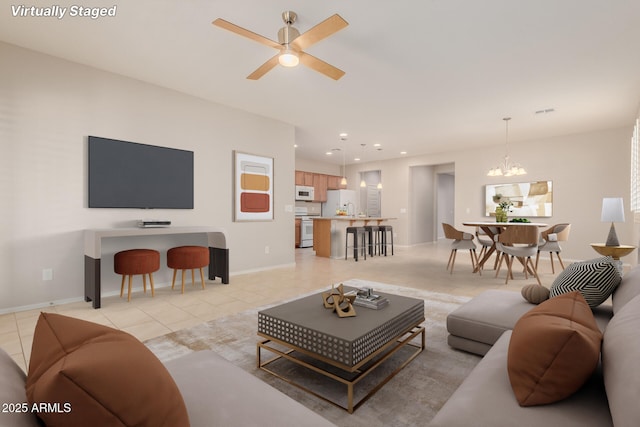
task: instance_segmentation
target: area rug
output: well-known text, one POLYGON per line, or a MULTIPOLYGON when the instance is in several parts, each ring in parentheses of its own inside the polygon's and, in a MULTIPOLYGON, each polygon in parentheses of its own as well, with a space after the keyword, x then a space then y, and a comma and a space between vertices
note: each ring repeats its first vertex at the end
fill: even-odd
MULTIPOLYGON (((470 298, 356 279, 341 282, 346 286, 363 287, 367 286, 382 292, 423 299, 425 304, 426 349, 352 414, 302 390, 268 373, 256 368, 257 313, 270 306, 262 307, 208 322, 146 341, 147 347, 163 361, 171 360, 191 352, 210 348, 238 366, 276 388, 339 426, 350 427, 368 426, 422 426, 428 423, 478 362, 480 357, 451 349, 446 342, 446 315, 470 298)), ((278 361, 288 373, 313 383, 318 388, 317 379, 287 361, 278 361)), ((329 381, 325 389, 330 395, 336 384, 329 381)), ((339 393, 346 393, 342 385, 339 393)), ((394 361, 390 358, 389 365, 393 366, 394 361)), ((386 373, 381 369, 380 375, 386 373)))

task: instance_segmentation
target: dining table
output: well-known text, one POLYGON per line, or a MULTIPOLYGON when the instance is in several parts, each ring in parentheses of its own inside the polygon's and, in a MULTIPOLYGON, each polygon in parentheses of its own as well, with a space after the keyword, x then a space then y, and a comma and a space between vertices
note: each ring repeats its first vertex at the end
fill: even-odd
POLYGON ((507 227, 519 225, 523 226, 540 227, 547 227, 549 224, 536 222, 499 222, 495 221, 469 221, 461 223, 465 226, 476 227, 481 228, 493 242, 492 246, 487 250, 481 260, 479 260, 473 272, 479 272, 483 268, 484 264, 496 250, 496 245, 495 236, 507 228, 507 227))

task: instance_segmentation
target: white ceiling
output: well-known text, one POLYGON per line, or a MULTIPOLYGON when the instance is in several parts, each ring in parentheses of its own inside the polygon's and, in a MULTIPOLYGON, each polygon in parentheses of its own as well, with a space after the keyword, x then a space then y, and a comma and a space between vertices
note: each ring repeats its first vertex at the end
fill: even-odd
POLYGON ((360 144, 367 144, 363 161, 399 157, 401 150, 416 155, 503 143, 505 136, 503 117, 510 116, 509 144, 540 138, 632 125, 640 103, 640 0, 547 0, 527 1, 501 0, 397 0, 302 1, 264 0, 167 0, 18 2, 2 0, 0 35, 2 41, 99 68, 293 124, 296 128, 297 156, 342 164, 341 153, 330 160, 324 153, 334 148, 345 148, 347 164, 363 153, 360 144), (211 25, 218 16, 276 41, 278 29, 283 25, 280 15, 286 9, 298 13, 297 27, 301 33, 337 12, 351 25, 308 49, 309 53, 347 72, 338 82, 301 66, 289 70, 278 66, 257 82, 244 78, 274 54, 275 50, 211 25), (117 16, 96 19, 73 17, 55 18, 13 17, 11 5, 117 6, 117 16), (553 113, 535 115, 535 111, 553 108, 553 113), (341 131, 350 134, 346 142, 339 141, 341 131), (375 142, 381 144, 381 152, 371 148, 375 142))

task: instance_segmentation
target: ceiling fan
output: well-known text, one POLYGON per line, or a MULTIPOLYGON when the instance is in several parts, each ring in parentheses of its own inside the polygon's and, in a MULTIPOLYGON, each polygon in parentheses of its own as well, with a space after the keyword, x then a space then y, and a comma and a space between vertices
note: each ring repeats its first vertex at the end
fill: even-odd
POLYGON ((214 25, 278 50, 277 54, 268 60, 247 77, 247 79, 255 80, 259 79, 278 64, 292 68, 300 63, 335 80, 341 79, 345 72, 305 52, 305 49, 325 38, 346 27, 348 23, 336 13, 302 34, 292 26, 297 17, 296 12, 286 11, 281 14, 285 26, 278 31, 278 42, 272 40, 220 18, 213 21, 214 25))

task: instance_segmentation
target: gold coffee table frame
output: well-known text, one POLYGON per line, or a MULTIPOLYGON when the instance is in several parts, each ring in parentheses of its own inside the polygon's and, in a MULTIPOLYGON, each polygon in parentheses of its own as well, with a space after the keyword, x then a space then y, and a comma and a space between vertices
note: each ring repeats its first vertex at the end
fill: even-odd
POLYGON ((266 339, 257 343, 257 367, 307 392, 351 413, 367 400, 422 352, 425 348, 425 328, 419 325, 425 320, 423 319, 407 330, 391 340, 382 347, 354 366, 345 365, 259 332, 258 335, 266 339), (281 358, 285 358, 290 361, 341 383, 347 386, 347 403, 346 407, 323 396, 304 386, 269 369, 268 365, 281 358), (398 351, 405 346, 410 346, 416 349, 403 363, 371 389, 364 397, 354 403, 354 386, 398 351), (351 381, 302 360, 296 357, 292 352, 298 352, 319 361, 338 368, 343 371, 357 374, 351 381), (266 361, 261 360, 261 348, 277 355, 266 361), (281 351, 269 345, 269 343, 276 343, 287 348, 287 351, 281 351), (362 367, 379 355, 383 356, 370 366, 364 369, 362 367), (410 342, 415 338, 421 335, 421 345, 410 342))

